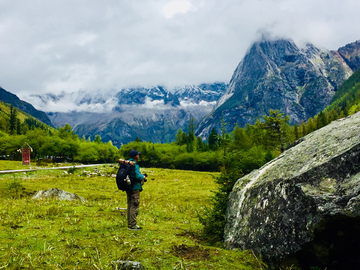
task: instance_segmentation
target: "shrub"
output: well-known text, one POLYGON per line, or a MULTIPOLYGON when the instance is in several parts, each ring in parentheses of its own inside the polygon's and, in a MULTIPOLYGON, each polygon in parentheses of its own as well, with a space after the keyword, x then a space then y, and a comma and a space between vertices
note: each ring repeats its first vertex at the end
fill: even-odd
POLYGON ((216 182, 219 187, 217 191, 215 191, 213 196, 211 199, 210 208, 205 208, 203 213, 198 215, 199 221, 203 226, 202 233, 203 237, 207 239, 211 243, 223 242, 224 238, 225 216, 229 195, 236 181, 242 176, 242 172, 239 170, 235 170, 227 174, 221 173, 219 177, 216 178, 216 182))

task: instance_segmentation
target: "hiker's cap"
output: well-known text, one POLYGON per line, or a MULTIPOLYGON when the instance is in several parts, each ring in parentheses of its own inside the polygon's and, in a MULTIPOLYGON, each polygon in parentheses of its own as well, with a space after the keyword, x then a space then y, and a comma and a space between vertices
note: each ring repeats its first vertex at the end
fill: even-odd
POLYGON ((129 156, 132 158, 140 154, 141 153, 135 150, 131 150, 129 153, 129 156))

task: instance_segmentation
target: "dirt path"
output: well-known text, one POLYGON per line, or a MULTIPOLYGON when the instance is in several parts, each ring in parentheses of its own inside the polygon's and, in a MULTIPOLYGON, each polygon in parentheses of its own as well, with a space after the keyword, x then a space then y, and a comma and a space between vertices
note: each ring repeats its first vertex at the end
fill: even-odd
POLYGON ((113 164, 92 164, 90 165, 79 165, 71 166, 53 167, 49 168, 43 167, 45 168, 36 167, 28 169, 12 170, 10 170, 0 171, 0 174, 6 174, 15 173, 28 172, 40 170, 56 170, 63 169, 76 168, 80 168, 93 167, 107 165, 115 165, 113 164))

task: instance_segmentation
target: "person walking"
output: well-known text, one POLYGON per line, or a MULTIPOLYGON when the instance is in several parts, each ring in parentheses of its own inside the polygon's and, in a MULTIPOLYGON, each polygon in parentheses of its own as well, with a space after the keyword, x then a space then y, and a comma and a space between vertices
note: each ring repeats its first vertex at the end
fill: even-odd
POLYGON ((131 189, 125 193, 127 193, 127 210, 128 230, 143 230, 137 223, 137 217, 139 209, 140 199, 140 193, 143 189, 142 190, 142 186, 146 180, 146 176, 140 173, 140 168, 137 162, 139 159, 140 152, 133 150, 129 151, 130 160, 135 162, 135 166, 131 166, 131 171, 130 169, 129 177, 131 181, 131 189))

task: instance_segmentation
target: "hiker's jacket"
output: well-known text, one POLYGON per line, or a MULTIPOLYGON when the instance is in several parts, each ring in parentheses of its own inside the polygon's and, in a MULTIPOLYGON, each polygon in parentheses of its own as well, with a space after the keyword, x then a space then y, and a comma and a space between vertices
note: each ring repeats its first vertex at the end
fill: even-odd
POLYGON ((131 158, 128 160, 136 162, 135 163, 135 166, 132 166, 129 175, 132 184, 131 187, 132 190, 138 190, 142 191, 141 179, 142 181, 144 178, 144 174, 143 176, 140 172, 140 168, 136 161, 133 159, 131 158))

